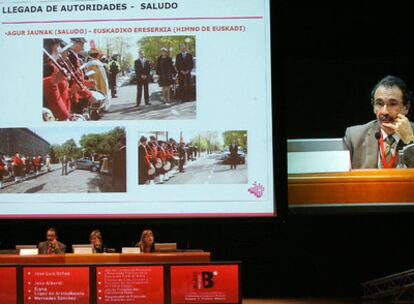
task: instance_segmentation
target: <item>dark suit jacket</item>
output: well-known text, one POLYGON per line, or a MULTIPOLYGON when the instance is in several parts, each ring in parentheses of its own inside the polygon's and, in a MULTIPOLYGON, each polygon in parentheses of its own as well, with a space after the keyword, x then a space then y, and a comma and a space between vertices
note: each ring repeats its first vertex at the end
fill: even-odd
POLYGON ((149 61, 147 60, 146 59, 143 66, 140 59, 137 59, 135 62, 135 68, 137 83, 141 83, 140 84, 144 83, 148 83, 151 69, 151 65, 149 61), (142 79, 141 76, 144 75, 148 77, 146 79, 142 79))
MULTIPOLYGON (((58 241, 58 247, 57 247, 51 250, 53 254, 58 254, 65 253, 66 251, 66 245, 58 241)), ((40 242, 38 245, 39 254, 47 254, 48 252, 48 241, 43 241, 45 242, 40 242)))
MULTIPOLYGON (((351 154, 351 158, 352 168, 378 168, 378 160, 379 148, 378 141, 375 136, 375 133, 380 132, 380 128, 376 120, 363 125, 352 126, 346 129, 344 140, 346 146, 349 150, 351 154)), ((404 161, 407 167, 414 167, 414 146, 409 146, 404 149, 404 161)), ((401 140, 397 149, 402 149, 403 145, 401 140)), ((414 124, 411 123, 413 129, 414 131, 414 124)))
POLYGON ((193 58, 192 54, 188 53, 187 52, 184 60, 182 53, 180 53, 176 55, 176 59, 175 64, 176 68, 178 71, 179 72, 183 70, 187 70, 191 72, 191 71, 193 68, 193 58))
POLYGON ((237 156, 238 154, 238 147, 237 143, 233 148, 233 144, 232 143, 229 147, 229 151, 232 156, 237 156))

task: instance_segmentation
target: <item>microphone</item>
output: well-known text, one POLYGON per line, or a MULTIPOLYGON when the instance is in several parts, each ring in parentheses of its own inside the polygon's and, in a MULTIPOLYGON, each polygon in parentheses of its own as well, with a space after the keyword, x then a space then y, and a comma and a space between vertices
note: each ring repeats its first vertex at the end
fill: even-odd
POLYGON ((375 137, 378 141, 379 140, 381 136, 380 133, 381 132, 377 132, 375 133, 375 137))

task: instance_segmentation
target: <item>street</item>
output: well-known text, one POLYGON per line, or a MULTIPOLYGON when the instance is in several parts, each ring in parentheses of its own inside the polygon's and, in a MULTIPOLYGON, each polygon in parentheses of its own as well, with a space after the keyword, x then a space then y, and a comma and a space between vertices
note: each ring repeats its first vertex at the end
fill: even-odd
POLYGON ((136 108, 137 84, 126 84, 123 80, 118 87, 117 98, 113 98, 108 112, 105 112, 101 120, 150 120, 171 119, 175 120, 180 119, 196 119, 196 101, 184 102, 174 101, 168 106, 163 103, 161 89, 157 83, 149 83, 149 89, 150 101, 151 105, 145 105, 144 99, 142 98, 140 106, 136 108))
POLYGON ((4 188, 0 190, 0 193, 81 193, 104 192, 108 192, 112 191, 112 181, 111 176, 104 175, 86 170, 77 170, 71 171, 68 166, 68 175, 64 176, 61 175, 61 164, 54 164, 52 167, 52 171, 48 173, 44 167, 43 168, 40 176, 35 177, 35 176, 28 178, 22 182, 17 183, 13 181, 4 183, 4 188))
POLYGON ((224 164, 219 160, 220 154, 212 154, 199 157, 194 161, 189 161, 187 160, 184 173, 177 172, 174 176, 163 184, 240 184, 248 182, 247 165, 248 164, 238 165, 236 170, 231 170, 230 165, 224 164))

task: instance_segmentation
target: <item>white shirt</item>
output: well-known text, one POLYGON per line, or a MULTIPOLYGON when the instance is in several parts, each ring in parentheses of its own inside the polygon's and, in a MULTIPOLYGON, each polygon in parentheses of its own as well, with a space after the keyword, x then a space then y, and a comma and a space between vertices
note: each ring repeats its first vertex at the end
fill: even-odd
POLYGON ((140 61, 143 67, 144 67, 144 66, 146 59, 144 58, 139 58, 140 61))

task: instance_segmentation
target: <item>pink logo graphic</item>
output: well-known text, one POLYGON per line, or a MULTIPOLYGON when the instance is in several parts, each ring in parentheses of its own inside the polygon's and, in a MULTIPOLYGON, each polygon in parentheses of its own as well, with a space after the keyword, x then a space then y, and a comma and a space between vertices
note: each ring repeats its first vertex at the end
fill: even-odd
POLYGON ((259 183, 258 183, 255 181, 252 186, 248 189, 249 192, 254 195, 258 198, 262 197, 263 194, 265 190, 264 186, 259 183))

